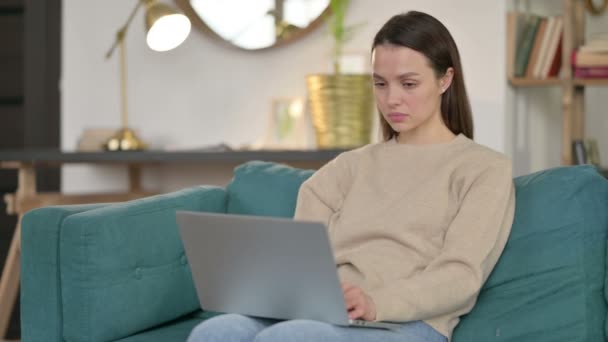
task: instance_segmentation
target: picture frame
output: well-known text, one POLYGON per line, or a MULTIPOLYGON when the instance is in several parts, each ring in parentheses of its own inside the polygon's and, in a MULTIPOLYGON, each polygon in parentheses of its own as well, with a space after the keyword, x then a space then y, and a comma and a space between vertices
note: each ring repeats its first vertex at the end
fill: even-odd
POLYGON ((271 100, 271 109, 268 115, 268 121, 262 148, 267 149, 289 150, 296 149, 305 149, 309 148, 309 140, 307 137, 307 119, 306 102, 303 97, 296 96, 292 97, 278 97, 271 100))
POLYGON ((601 163, 598 144, 596 139, 588 138, 590 139, 577 139, 572 142, 572 155, 574 165, 590 164, 597 167, 601 167, 601 163))

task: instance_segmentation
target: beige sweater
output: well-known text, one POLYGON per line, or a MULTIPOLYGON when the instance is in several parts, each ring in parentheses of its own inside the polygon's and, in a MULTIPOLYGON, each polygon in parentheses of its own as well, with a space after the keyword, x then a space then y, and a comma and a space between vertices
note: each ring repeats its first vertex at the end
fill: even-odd
POLYGON ((369 145, 340 155, 320 169, 300 187, 295 216, 297 220, 321 221, 327 224, 340 279, 361 287, 376 302, 377 320, 399 322, 423 320, 449 338, 461 315, 471 311, 482 286, 500 256, 509 235, 514 213, 514 191, 510 161, 501 154, 474 142, 463 135, 459 135, 449 143, 428 145, 405 145, 392 141, 369 145))

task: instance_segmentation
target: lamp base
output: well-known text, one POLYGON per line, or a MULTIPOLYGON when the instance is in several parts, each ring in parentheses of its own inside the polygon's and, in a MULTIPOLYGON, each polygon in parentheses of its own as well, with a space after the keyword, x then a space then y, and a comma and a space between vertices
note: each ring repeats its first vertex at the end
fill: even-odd
POLYGON ((104 144, 104 149, 107 151, 138 151, 147 149, 147 144, 138 138, 134 131, 129 128, 123 128, 116 133, 108 140, 104 144))

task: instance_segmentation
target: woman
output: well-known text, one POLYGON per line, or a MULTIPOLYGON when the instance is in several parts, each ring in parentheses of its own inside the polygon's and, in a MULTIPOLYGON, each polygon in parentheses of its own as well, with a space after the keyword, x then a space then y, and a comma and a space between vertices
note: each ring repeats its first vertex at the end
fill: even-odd
POLYGON ((344 153, 318 171, 300 187, 295 219, 320 221, 327 224, 350 319, 401 322, 401 328, 396 331, 339 327, 320 322, 301 320, 278 322, 251 318, 239 315, 223 315, 204 322, 193 331, 189 341, 388 341, 429 342, 449 340, 460 316, 471 310, 481 288, 501 254, 509 234, 514 212, 514 194, 510 161, 503 155, 473 142, 473 123, 457 47, 447 29, 435 18, 421 12, 410 12, 392 17, 376 35, 372 47, 374 91, 381 122, 384 141, 344 153))

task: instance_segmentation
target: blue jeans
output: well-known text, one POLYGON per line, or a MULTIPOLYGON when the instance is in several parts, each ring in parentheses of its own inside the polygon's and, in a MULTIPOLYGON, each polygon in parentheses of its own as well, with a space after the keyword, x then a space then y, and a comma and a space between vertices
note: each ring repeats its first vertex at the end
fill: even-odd
POLYGON ((306 320, 297 320, 281 321, 253 318, 236 314, 225 314, 208 319, 194 328, 187 341, 192 342, 211 342, 215 341, 228 342, 268 342, 272 341, 301 342, 315 341, 322 342, 326 341, 337 342, 356 342, 360 341, 373 342, 447 342, 447 338, 422 321, 404 323, 397 331, 378 329, 347 327, 342 327, 316 321, 306 320))

